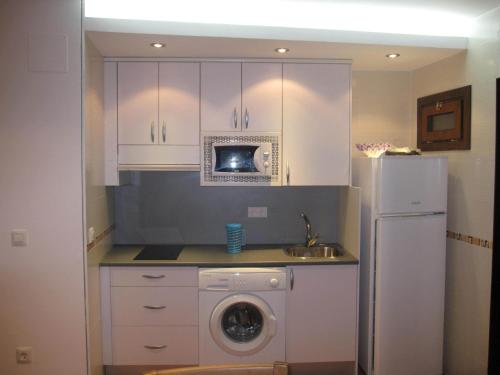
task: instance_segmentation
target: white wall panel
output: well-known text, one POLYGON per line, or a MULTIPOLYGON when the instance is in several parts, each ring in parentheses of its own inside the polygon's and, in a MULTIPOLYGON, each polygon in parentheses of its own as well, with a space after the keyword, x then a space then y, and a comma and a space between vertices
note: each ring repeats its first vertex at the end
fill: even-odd
POLYGON ((0 326, 0 373, 13 375, 30 373, 40 375, 67 374, 86 375, 83 212, 81 98, 81 1, 68 1, 47 0, 43 1, 0 1, 0 42, 2 46, 0 77, 2 88, 0 92, 0 190, 0 326), (64 62, 59 53, 45 57, 44 66, 52 66, 54 71, 28 71, 28 35, 64 35, 68 41, 66 49, 67 71, 59 71, 64 62), (29 234, 29 245, 23 249, 10 246, 10 231, 14 228, 26 228, 29 234), (22 365, 15 364, 15 346, 33 346, 33 363, 22 365))
MULTIPOLYGON (((495 82, 500 70, 500 45, 496 34, 500 26, 500 7, 476 19, 474 35, 470 38, 468 51, 414 72, 413 103, 420 97, 467 85, 472 85, 472 98, 471 151, 453 151, 434 153, 449 157, 448 230, 491 241, 493 232, 494 161, 495 153, 495 82)), ((488 356, 489 321, 491 272, 491 249, 468 244, 450 238, 447 243, 447 264, 444 361, 445 373, 457 375, 478 374, 486 373, 488 356)), ((417 123, 415 107, 412 111, 414 115, 413 123, 417 123)), ((416 132, 412 132, 412 144, 415 144, 416 132)))

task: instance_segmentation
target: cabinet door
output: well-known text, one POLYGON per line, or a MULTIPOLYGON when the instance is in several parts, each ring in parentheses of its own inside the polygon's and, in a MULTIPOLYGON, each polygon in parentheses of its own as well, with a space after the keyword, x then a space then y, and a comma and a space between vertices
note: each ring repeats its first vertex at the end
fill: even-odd
POLYGON ((355 362, 356 352, 357 289, 357 265, 335 265, 333 266, 302 266, 290 267, 290 271, 293 275, 293 289, 289 290, 287 296, 286 361, 293 363, 316 362, 355 362))
POLYGON ((146 62, 120 62, 118 65, 118 144, 153 144, 158 143, 158 63, 146 62))
POLYGON ((209 62, 201 64, 201 125, 202 131, 241 131, 241 63, 209 62))
POLYGON ((159 63, 159 143, 170 145, 199 145, 199 83, 200 76, 199 67, 199 63, 159 63))
POLYGON ((242 118, 241 122, 243 131, 276 132, 281 132, 282 124, 282 64, 278 63, 242 63, 242 118))
POLYGON ((348 185, 350 176, 350 66, 345 64, 283 64, 283 164, 285 168, 283 185, 348 185))

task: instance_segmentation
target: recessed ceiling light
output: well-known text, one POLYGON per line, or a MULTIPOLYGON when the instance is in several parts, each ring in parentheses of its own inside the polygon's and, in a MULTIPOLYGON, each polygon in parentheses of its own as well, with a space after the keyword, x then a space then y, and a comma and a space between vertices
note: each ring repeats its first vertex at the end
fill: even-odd
POLYGON ((150 44, 152 47, 159 48, 165 47, 165 44, 163 43, 158 42, 154 42, 150 44))
POLYGON ((395 59, 401 56, 400 55, 399 53, 388 53, 390 54, 386 54, 385 56, 390 59, 395 59))
POLYGON ((276 47, 275 52, 282 54, 284 54, 290 51, 288 50, 290 49, 283 47, 279 48, 277 48, 276 47))

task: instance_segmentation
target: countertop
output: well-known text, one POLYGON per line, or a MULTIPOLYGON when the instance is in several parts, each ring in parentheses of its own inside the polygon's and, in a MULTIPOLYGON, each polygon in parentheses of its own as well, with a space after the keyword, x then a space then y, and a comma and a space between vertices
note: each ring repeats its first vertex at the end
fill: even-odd
POLYGON ((140 251, 145 246, 115 246, 103 259, 100 264, 102 266, 187 266, 210 267, 240 267, 244 266, 265 267, 274 267, 292 265, 333 265, 358 264, 358 259, 353 256, 348 252, 343 256, 334 258, 308 258, 292 257, 285 254, 283 250, 283 245, 265 245, 247 246, 241 253, 235 254, 228 254, 225 250, 225 245, 196 246, 194 245, 186 245, 176 260, 135 260, 133 259, 140 251))

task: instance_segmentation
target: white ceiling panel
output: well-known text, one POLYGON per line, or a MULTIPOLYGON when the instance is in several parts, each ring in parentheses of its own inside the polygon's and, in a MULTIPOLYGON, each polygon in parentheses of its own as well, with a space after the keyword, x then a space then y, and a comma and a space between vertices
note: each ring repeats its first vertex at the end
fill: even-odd
POLYGON ((353 70, 411 71, 464 51, 460 49, 419 47, 320 42, 279 40, 199 37, 134 34, 118 33, 88 32, 87 34, 104 57, 143 58, 183 58, 246 58, 343 59, 353 59, 353 70), (274 49, 282 46, 289 48, 290 52, 284 56, 276 53, 274 49), (153 41, 159 41, 165 43, 166 47, 158 49, 149 46, 153 41), (385 55, 392 52, 400 53, 400 58, 392 60, 386 58, 385 55))

